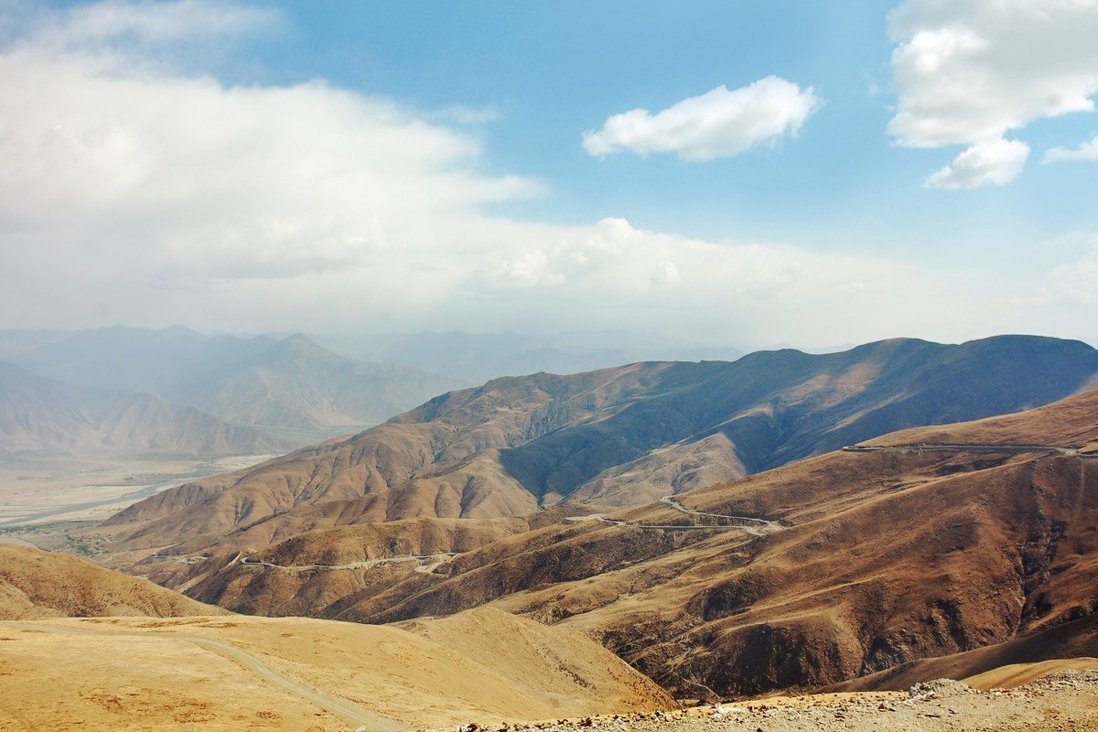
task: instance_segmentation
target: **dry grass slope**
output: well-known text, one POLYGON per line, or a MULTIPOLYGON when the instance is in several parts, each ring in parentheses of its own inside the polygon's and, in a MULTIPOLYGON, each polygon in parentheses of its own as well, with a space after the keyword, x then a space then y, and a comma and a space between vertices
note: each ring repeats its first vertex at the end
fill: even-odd
POLYGON ((222 609, 201 603, 147 581, 110 571, 88 561, 65 554, 52 553, 10 544, 0 544, 0 619, 14 620, 55 617, 138 616, 171 617, 227 614, 222 609))
POLYGON ((419 623, 406 629, 293 618, 84 619, 0 623, 0 729, 149 729, 191 724, 204 729, 335 729, 364 724, 371 730, 404 729, 451 725, 470 717, 497 722, 666 708, 672 703, 660 689, 590 640, 485 608, 438 623, 419 623), (116 653, 120 638, 125 640, 127 654, 116 653))

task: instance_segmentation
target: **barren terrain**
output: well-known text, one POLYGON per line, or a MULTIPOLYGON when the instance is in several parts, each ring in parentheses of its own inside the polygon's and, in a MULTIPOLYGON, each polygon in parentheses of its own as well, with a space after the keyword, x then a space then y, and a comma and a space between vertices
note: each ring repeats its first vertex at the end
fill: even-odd
POLYGON ((241 549, 258 550, 304 533, 351 524, 376 523, 419 517, 491 519, 525 516, 565 504, 585 513, 636 505, 725 481, 906 427, 972 419, 1049 402, 1076 392, 1098 373, 1098 351, 1080 342, 1026 337, 998 337, 950 347, 906 338, 872 343, 845 352, 816 356, 790 350, 756 353, 732 363, 645 363, 568 376, 544 374, 493 380, 482 387, 447 393, 361 434, 302 450, 254 468, 190 483, 154 496, 109 520, 117 549, 232 556, 241 549))
POLYGON ((487 609, 446 619, 396 628, 294 618, 202 617, 180 619, 102 618, 0 623, 0 729, 121 729, 146 729, 190 723, 204 729, 340 729, 394 730, 455 724, 471 716, 493 722, 667 708, 672 702, 660 689, 593 642, 567 632, 487 609), (115 652, 124 641, 126 654, 115 652))
MULTIPOLYGON (((730 483, 677 496, 678 502, 701 513, 757 517, 779 522, 783 529, 756 536, 747 529, 665 527, 699 522, 664 502, 594 520, 547 527, 512 537, 452 559, 430 575, 417 575, 378 594, 335 606, 335 617, 373 622, 447 613, 485 604, 586 632, 681 697, 744 696, 780 689, 816 687, 872 674, 911 661, 992 646, 1059 627, 1076 629, 1075 647, 1094 638, 1093 627, 1064 625, 1095 612, 1098 582, 1098 496, 1086 486, 1098 484, 1098 460, 1049 452, 926 451, 900 448, 875 452, 838 452, 730 483)), ((1045 443, 1086 450, 1098 439, 1098 392, 1093 391, 1035 411, 934 430, 933 435, 953 443, 1045 443)), ((906 444, 927 438, 925 431, 894 434, 874 444, 906 444)))
POLYGON ((988 678, 978 677, 961 682, 943 679, 917 685, 904 692, 886 692, 778 697, 665 712, 553 721, 511 727, 509 732, 581 732, 630 729, 645 732, 835 732, 850 730, 872 730, 882 732, 1073 732, 1098 730, 1098 661, 1087 659, 1033 667, 1010 667, 994 674, 1001 684, 988 684, 988 678), (1015 679, 1027 679, 1024 686, 1015 685, 1015 679))

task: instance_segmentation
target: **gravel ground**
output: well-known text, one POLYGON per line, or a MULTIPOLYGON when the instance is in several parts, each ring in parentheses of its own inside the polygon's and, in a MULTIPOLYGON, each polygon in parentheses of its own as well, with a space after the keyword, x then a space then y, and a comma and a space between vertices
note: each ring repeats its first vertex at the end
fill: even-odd
POLYGON ((967 730, 986 732, 1053 732, 1098 731, 1098 671, 1069 671, 1049 675, 1013 690, 976 691, 961 682, 945 679, 918 684, 907 692, 878 692, 780 697, 674 711, 539 722, 532 724, 483 726, 473 723, 458 728, 459 732, 576 732, 632 730, 643 732, 801 732, 851 730, 879 730, 883 732, 967 730))

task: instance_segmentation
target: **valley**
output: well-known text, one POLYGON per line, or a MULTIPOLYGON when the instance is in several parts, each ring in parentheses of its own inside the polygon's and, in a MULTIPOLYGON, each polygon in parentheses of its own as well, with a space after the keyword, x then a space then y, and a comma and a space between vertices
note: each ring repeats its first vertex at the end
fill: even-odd
POLYGON ((182 482, 249 467, 276 456, 271 454, 200 458, 181 456, 110 456, 89 452, 85 454, 62 457, 36 455, 0 458, 0 529, 63 521, 99 522, 141 500, 182 482))
MULTIPOLYGON (((37 483, 15 455, 7 467, 25 480, 9 482, 7 540, 84 554, 141 579, 80 581, 90 613, 64 604, 65 588, 26 578, 91 573, 26 562, 0 575, 0 591, 18 622, 1 626, 26 674, 50 654, 87 653, 120 637, 179 666, 194 685, 174 702, 151 708, 131 673, 99 660, 50 692, 32 685, 13 689, 98 716, 86 703, 112 677, 105 709, 208 724, 401 729, 627 713, 633 726, 690 730, 726 720, 720 706, 667 716, 680 705, 816 691, 893 705, 892 694, 936 677, 970 678, 1007 666, 1098 656, 1094 624, 1098 503, 1087 487, 1098 483, 1098 355, 1090 347, 1046 339, 1002 338, 951 347, 897 339, 822 357, 786 352, 761 353, 734 363, 642 364, 570 376, 535 374, 445 394, 364 432, 281 455, 115 460, 108 465, 75 456, 37 483), (210 704, 209 673, 226 661, 236 666, 234 685, 263 684, 255 709, 210 704), (169 610, 156 622, 103 617, 150 614, 88 590, 126 581, 169 595, 139 601, 169 610), (362 658, 370 644, 404 649, 344 678, 314 650, 327 643, 362 658), (496 679, 501 663, 530 664, 534 652, 545 666, 506 677, 506 702, 490 702, 450 673, 496 679), (588 665, 576 670, 559 650, 576 641, 588 665), (169 618, 239 612, 227 620, 169 618), (591 686, 604 673, 619 689, 591 686), (562 672, 572 681, 545 685, 562 672), (79 475, 80 490, 61 487, 79 475), (569 704, 546 693, 558 688, 569 704)), ((733 712, 742 723, 826 729, 836 710, 866 724, 878 712, 857 699, 824 695, 760 715, 752 703, 733 712)), ((979 697, 966 716, 992 720, 979 697)), ((135 674, 154 680, 160 672, 148 665, 135 674)))
MULTIPOLYGON (((512 519, 505 536, 489 533, 456 541, 457 526, 489 528, 485 520, 451 519, 447 530, 430 518, 316 530, 254 554, 258 561, 235 562, 212 551, 209 560, 186 565, 150 564, 150 576, 202 600, 251 614, 309 614, 376 624, 449 614, 486 605, 591 636, 679 697, 739 697, 794 688, 817 688, 927 657, 974 650, 1043 632, 1093 610, 1093 526, 1098 524, 1098 504, 1086 485, 1098 484, 1098 392, 1092 391, 1043 408, 980 421, 910 430, 735 481, 666 498, 637 508, 551 519, 525 529, 512 519), (442 561, 428 572, 414 570, 418 562, 372 562, 375 558, 437 555, 442 561), (367 553, 352 567, 351 551, 367 553)), ((1094 636, 1084 627, 1079 642, 1094 636)))
POLYGON ((888 0, 884 2, 477 2, 230 0, 0 0, 0 732, 1098 732, 1098 61, 1098 0, 888 0))

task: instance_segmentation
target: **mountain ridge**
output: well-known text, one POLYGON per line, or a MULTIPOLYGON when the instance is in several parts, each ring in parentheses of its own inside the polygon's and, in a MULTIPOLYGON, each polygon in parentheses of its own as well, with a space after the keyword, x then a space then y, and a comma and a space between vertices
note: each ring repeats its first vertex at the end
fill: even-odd
POLYGON ((299 533, 337 525, 427 516, 489 519, 529 514, 556 504, 606 506, 635 505, 712 480, 727 480, 906 427, 977 418, 1053 401, 1074 392, 1098 374, 1098 352, 1081 342, 1010 335, 952 346, 905 339, 883 341, 836 354, 811 355, 789 350, 752 354, 735 362, 644 363, 568 376, 545 374, 495 379, 480 387, 443 394, 406 413, 352 437, 304 449, 241 472, 166 491, 153 503, 139 504, 111 519, 113 527, 142 522, 126 539, 132 546, 178 544, 181 551, 199 550, 225 539, 239 546, 263 546, 299 533), (174 496, 206 496, 177 516, 171 515, 174 496), (642 467, 647 479, 636 481, 642 467))
POLYGON ((333 353, 301 334, 278 338, 263 335, 251 337, 223 335, 208 336, 180 326, 154 330, 117 326, 48 337, 9 332, 7 342, 30 344, 0 355, 33 374, 88 388, 151 392, 174 403, 206 412, 224 421, 258 428, 302 444, 377 423, 454 385, 451 379, 400 365, 359 362, 333 353))
POLYGON ((202 454, 246 454, 267 453, 287 447, 287 443, 247 426, 229 424, 195 408, 178 406, 150 393, 79 387, 35 376, 11 364, 0 361, 0 451, 12 453, 22 451, 45 452, 92 450, 202 454))

